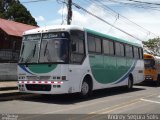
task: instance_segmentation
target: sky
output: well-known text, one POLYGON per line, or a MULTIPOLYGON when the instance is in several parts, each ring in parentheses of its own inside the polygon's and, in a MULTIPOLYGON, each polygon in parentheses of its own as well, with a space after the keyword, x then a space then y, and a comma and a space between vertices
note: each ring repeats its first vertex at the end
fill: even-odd
MULTIPOLYGON (((93 0, 71 0, 75 3, 101 18, 113 25, 130 34, 135 37, 134 38, 126 34, 103 22, 83 11, 73 6, 72 7, 73 12, 72 21, 72 25, 78 25, 101 32, 107 34, 124 39, 134 40, 135 42, 139 42, 139 40, 147 40, 153 38, 159 37, 160 35, 160 6, 151 6, 152 8, 149 7, 141 8, 145 6, 138 4, 128 5, 115 2, 113 2, 117 0, 100 0, 102 2, 98 2, 99 0, 95 0, 93 3, 93 0), (117 13, 114 12, 110 10, 103 6, 102 5, 106 5, 113 10, 117 12, 117 13), (138 24, 139 26, 135 25, 134 23, 138 24), (138 40, 134 39, 138 37, 138 40), (139 8, 134 6, 138 6, 139 5, 139 8), (127 20, 129 19, 130 21, 127 20)), ((66 5, 61 2, 60 1, 67 1, 65 0, 58 0, 59 1, 58 3, 57 0, 52 0, 51 0, 40 2, 24 3, 30 1, 34 1, 32 0, 20 0, 20 1, 30 12, 37 22, 40 27, 53 25, 57 25, 66 24, 66 21, 67 9, 66 5)), ((147 2, 158 3, 160 4, 160 0, 143 0, 143 2, 147 2)), ((126 2, 126 0, 119 0, 119 2, 126 2)))

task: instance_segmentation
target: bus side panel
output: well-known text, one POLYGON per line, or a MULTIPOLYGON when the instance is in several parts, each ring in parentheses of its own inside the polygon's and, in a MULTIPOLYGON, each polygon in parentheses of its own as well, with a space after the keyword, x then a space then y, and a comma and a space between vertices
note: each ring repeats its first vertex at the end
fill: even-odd
POLYGON ((144 81, 144 61, 142 60, 137 60, 137 62, 135 66, 135 71, 133 75, 134 79, 134 83, 137 84, 135 83, 139 83, 143 81, 144 81))
POLYGON ((68 75, 70 84, 71 84, 71 88, 69 89, 72 89, 72 93, 75 92, 80 92, 82 83, 84 79, 85 75, 89 74, 90 76, 91 74, 91 72, 88 59, 88 55, 83 62, 82 64, 70 64, 69 67, 69 71, 68 75))
POLYGON ((116 73, 117 75, 117 70, 116 72, 117 66, 116 57, 109 56, 111 57, 107 56, 104 56, 104 69, 105 73, 104 74, 105 78, 104 78, 106 82, 103 83, 110 83, 116 80, 117 79, 116 75, 117 77, 116 73))
POLYGON ((120 83, 119 81, 119 84, 114 84, 117 86, 118 85, 119 86, 128 84, 127 83, 127 78, 126 80, 127 75, 125 78, 122 77, 126 74, 127 74, 128 70, 130 69, 131 65, 133 62, 134 61, 130 61, 126 60, 128 58, 122 57, 116 57, 117 59, 117 69, 116 67, 117 75, 117 79, 116 80, 123 78, 123 79, 120 83), (128 61, 128 65, 127 63, 128 61))
POLYGON ((91 70, 95 80, 95 89, 105 88, 109 87, 113 87, 118 86, 127 85, 127 82, 129 74, 134 71, 135 65, 135 60, 133 59, 129 59, 118 57, 105 56, 99 55, 89 55, 92 56, 96 56, 94 57, 90 57, 90 62, 91 70), (102 59, 103 58, 105 59, 102 59))

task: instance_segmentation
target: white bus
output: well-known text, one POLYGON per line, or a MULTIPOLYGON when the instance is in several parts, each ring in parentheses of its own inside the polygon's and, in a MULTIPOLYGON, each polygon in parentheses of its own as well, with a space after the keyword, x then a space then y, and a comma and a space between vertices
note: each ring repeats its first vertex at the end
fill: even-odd
POLYGON ((62 25, 60 26, 53 26, 35 29, 24 32, 19 62, 18 65, 18 87, 20 92, 36 93, 41 94, 57 94, 76 93, 80 93, 81 96, 85 97, 91 94, 93 90, 115 87, 120 86, 127 86, 130 90, 134 84, 142 82, 144 80, 144 76, 143 69, 144 71, 143 50, 142 45, 134 43, 133 42, 120 39, 104 34, 91 30, 79 26, 69 25, 62 25))

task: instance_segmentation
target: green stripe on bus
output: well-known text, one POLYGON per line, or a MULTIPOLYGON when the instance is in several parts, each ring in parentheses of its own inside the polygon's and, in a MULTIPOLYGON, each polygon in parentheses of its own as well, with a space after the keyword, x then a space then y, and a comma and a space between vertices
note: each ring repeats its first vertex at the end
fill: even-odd
POLYGON ((91 57, 90 56, 90 61, 92 73, 97 82, 104 84, 111 83, 115 82, 116 81, 122 77, 123 75, 127 73, 127 72, 131 67, 134 61, 133 59, 130 59, 118 57, 106 56, 98 55, 94 55, 91 57), (94 58, 93 56, 94 56, 95 56, 94 58))
POLYGON ((46 73, 50 72, 56 68, 57 66, 57 64, 47 65, 49 64, 39 64, 35 65, 29 65, 28 67, 31 72, 36 73, 46 73))

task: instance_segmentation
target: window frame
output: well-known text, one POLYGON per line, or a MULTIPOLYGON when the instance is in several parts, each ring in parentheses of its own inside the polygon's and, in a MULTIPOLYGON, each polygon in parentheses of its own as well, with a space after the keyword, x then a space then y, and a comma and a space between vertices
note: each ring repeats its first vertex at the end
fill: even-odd
POLYGON ((102 41, 102 52, 104 55, 111 56, 115 56, 115 42, 112 40, 105 38, 103 38, 102 41), (108 41, 109 45, 106 47, 109 47, 109 53, 105 53, 104 50, 104 41, 108 41), (113 43, 113 49, 111 50, 113 50, 112 54, 110 48, 110 43, 113 43))
POLYGON ((133 45, 127 44, 125 44, 125 57, 128 58, 134 58, 134 56, 133 45), (129 55, 126 53, 128 53, 127 50, 127 45, 129 48, 129 55), (132 52, 132 56, 130 55, 132 52), (130 52, 130 50, 131 50, 131 51, 130 52))
POLYGON ((134 55, 134 59, 140 59, 139 50, 139 48, 135 46, 133 47, 134 55), (136 50, 136 51, 135 52, 135 50, 136 50))
POLYGON ((125 47, 124 43, 120 42, 115 42, 115 56, 120 57, 125 57, 125 47), (116 51, 117 49, 116 44, 120 45, 118 46, 119 48, 120 53, 117 55, 116 51), (124 51, 121 51, 122 50, 124 51), (122 55, 122 53, 123 53, 123 54, 122 55))
POLYGON ((140 47, 134 45, 119 41, 105 37, 100 36, 92 34, 93 33, 87 32, 87 37, 88 53, 91 54, 89 53, 94 54, 101 54, 105 56, 109 56, 122 57, 129 59, 143 59, 143 49, 144 48, 140 47), (88 38, 91 37, 93 37, 94 39, 95 47, 94 51, 90 51, 89 48, 89 42, 88 38), (100 39, 101 43, 101 52, 97 52, 96 50, 96 46, 95 37, 96 38, 100 39), (109 45, 107 46, 109 46, 108 53, 104 51, 104 41, 107 41, 109 45), (120 48, 120 54, 116 55, 116 43, 118 43, 120 48), (135 54, 136 54, 134 50, 134 48, 138 48, 138 57, 135 58, 135 54), (110 47, 112 42, 113 46, 112 53, 110 47), (129 51, 126 50, 128 49, 129 51), (139 55, 141 54, 142 56, 139 55))
POLYGON ((92 33, 87 33, 87 42, 88 49, 88 53, 95 54, 102 54, 102 38, 96 35, 90 34, 92 33), (94 51, 90 51, 90 47, 89 44, 90 46, 89 41, 92 41, 88 39, 89 37, 93 37, 93 40, 95 44, 94 47, 95 45, 95 50, 94 51), (99 39, 100 41, 100 48, 101 46, 99 53, 97 50, 96 39, 99 39))

